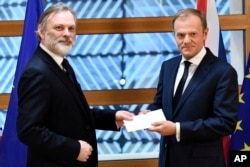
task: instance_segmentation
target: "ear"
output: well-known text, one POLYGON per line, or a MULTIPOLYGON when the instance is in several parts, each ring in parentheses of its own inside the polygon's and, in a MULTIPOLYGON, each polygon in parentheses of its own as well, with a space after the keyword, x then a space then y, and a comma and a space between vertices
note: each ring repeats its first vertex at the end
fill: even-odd
POLYGON ((204 38, 206 41, 207 37, 209 30, 207 27, 204 31, 204 38))
POLYGON ((37 31, 39 36, 41 39, 41 41, 44 40, 45 36, 45 31, 41 25, 38 26, 38 31, 37 31))

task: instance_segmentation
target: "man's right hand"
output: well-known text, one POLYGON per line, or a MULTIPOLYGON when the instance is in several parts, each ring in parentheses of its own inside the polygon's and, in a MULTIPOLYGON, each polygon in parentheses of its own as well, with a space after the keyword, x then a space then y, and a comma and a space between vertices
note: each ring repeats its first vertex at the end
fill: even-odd
POLYGON ((79 140, 80 146, 80 152, 77 158, 78 161, 85 162, 87 161, 93 150, 92 146, 86 142, 81 140, 79 140))

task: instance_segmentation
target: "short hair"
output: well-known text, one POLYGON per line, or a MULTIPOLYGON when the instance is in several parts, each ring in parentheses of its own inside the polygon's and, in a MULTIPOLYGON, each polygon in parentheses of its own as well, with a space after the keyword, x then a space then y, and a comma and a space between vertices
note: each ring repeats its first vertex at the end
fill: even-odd
POLYGON ((191 8, 186 8, 188 9, 185 9, 178 11, 175 15, 172 20, 172 28, 174 32, 174 25, 176 20, 180 17, 186 17, 190 15, 194 15, 199 17, 201 21, 203 29, 205 30, 207 27, 207 22, 205 14, 199 10, 191 8))
MULTIPOLYGON (((41 26, 44 30, 46 27, 46 26, 48 19, 51 14, 55 14, 62 11, 70 11, 72 14, 76 23, 77 19, 77 17, 75 11, 71 8, 70 7, 63 3, 58 3, 56 4, 55 4, 49 7, 44 11, 40 17, 38 22, 38 26, 41 26)), ((37 36, 39 39, 40 41, 40 38, 37 32, 37 36)))

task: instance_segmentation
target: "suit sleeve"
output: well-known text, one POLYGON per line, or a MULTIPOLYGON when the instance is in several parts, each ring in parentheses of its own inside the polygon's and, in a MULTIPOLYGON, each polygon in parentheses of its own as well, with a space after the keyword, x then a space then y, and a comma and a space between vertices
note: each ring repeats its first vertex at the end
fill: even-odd
POLYGON ((118 129, 116 125, 115 115, 116 111, 117 110, 105 109, 101 109, 93 108, 92 110, 91 108, 91 112, 92 112, 94 117, 95 127, 97 129, 106 130, 110 130, 117 131, 118 129))

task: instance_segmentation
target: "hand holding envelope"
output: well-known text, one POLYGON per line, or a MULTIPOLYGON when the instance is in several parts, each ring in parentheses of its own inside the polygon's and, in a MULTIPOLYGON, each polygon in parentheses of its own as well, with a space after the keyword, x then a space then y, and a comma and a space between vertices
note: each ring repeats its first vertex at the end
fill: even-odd
POLYGON ((132 132, 133 131, 146 129, 152 126, 150 125, 154 122, 166 120, 165 116, 162 110, 163 109, 159 109, 146 113, 148 114, 143 114, 135 116, 134 117, 132 121, 124 121, 125 126, 128 132, 132 132))

